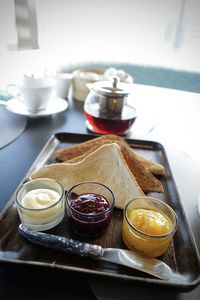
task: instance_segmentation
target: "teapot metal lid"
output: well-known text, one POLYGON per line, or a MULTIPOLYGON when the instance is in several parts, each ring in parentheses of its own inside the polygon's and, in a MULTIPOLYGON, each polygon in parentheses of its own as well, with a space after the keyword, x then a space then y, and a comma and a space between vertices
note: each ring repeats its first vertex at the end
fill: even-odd
POLYGON ((86 85, 90 88, 89 89, 97 93, 99 93, 107 97, 123 97, 129 94, 130 93, 129 86, 131 85, 124 83, 120 82, 119 78, 117 77, 113 77, 113 80, 107 81, 98 81, 94 83, 86 85))

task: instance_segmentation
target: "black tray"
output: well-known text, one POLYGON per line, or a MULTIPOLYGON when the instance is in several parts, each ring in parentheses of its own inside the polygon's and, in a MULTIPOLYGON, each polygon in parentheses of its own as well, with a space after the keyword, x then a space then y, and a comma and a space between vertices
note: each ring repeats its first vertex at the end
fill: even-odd
MULTIPOLYGON (((166 175, 160 178, 164 187, 164 193, 159 194, 157 193, 148 194, 162 200, 169 204, 175 211, 179 219, 178 229, 174 237, 170 249, 160 258, 165 262, 176 272, 177 277, 168 281, 157 279, 144 273, 118 265, 107 262, 84 259, 75 255, 63 253, 31 244, 20 237, 18 231, 19 219, 14 201, 15 195, 11 198, 0 216, 0 264, 14 264, 22 266, 35 266, 60 269, 75 272, 79 272, 88 276, 101 276, 129 283, 134 282, 140 285, 155 285, 169 287, 179 291, 189 291, 196 287, 200 282, 200 261, 194 240, 183 210, 173 177, 172 176, 165 151, 162 145, 156 142, 127 139, 127 142, 137 151, 144 156, 164 165, 166 171, 166 175)), ((55 162, 54 153, 56 149, 63 147, 69 146, 94 138, 94 135, 89 135, 66 133, 57 133, 49 140, 41 152, 24 178, 23 183, 34 170, 44 164, 55 162)), ((110 225, 107 231, 101 236, 97 238, 84 240, 93 243, 99 244, 103 247, 122 248, 126 248, 121 237, 122 211, 118 209, 114 209, 113 217, 110 225)), ((49 232, 60 235, 69 236, 76 239, 79 239, 69 231, 66 217, 61 223, 49 232)))

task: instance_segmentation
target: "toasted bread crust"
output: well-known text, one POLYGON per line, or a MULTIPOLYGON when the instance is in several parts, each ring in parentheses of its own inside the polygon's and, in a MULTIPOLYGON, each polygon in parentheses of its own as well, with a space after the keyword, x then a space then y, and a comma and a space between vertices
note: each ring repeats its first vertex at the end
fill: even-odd
POLYGON ((112 135, 105 135, 107 136, 102 136, 79 144, 72 147, 65 148, 63 149, 59 149, 56 153, 56 158, 62 161, 66 161, 68 163, 74 163, 80 161, 85 157, 100 147, 101 145, 106 144, 116 143, 120 148, 122 154, 130 170, 135 177, 139 185, 144 192, 163 192, 163 187, 161 183, 158 179, 153 176, 149 169, 142 164, 142 159, 138 159, 138 155, 130 147, 124 140, 124 139, 118 136, 112 135))
POLYGON ((154 161, 147 159, 144 157, 135 152, 135 156, 138 161, 147 169, 153 174, 156 175, 161 175, 161 176, 165 175, 165 170, 164 166, 160 165, 162 164, 157 163, 154 161))
MULTIPOLYGON (((92 148, 96 149, 95 146, 99 146, 105 143, 121 142, 122 143, 127 147, 129 147, 128 143, 121 137, 120 137, 116 135, 109 134, 107 135, 98 137, 88 141, 80 143, 80 144, 74 146, 61 149, 57 150, 55 154, 57 160, 61 161, 65 161, 70 160, 76 157, 83 155, 92 148)), ((146 158, 142 156, 137 153, 132 149, 135 155, 134 156, 141 164, 153 174, 156 175, 164 175, 165 171, 164 167, 160 164, 146 158)))
POLYGON ((114 135, 104 135, 106 136, 101 136, 79 144, 73 146, 60 149, 55 152, 55 157, 60 161, 66 161, 74 158, 83 154, 87 151, 92 147, 96 147, 94 146, 98 145, 98 147, 103 144, 108 140, 114 142, 113 140, 117 140, 118 137, 114 135))

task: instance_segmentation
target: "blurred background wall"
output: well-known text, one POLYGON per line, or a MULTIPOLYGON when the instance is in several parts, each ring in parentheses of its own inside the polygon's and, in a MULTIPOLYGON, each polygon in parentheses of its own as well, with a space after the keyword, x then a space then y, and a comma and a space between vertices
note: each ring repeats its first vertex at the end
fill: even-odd
POLYGON ((39 73, 46 69, 55 69, 62 65, 70 65, 83 62, 108 62, 111 66, 113 62, 137 64, 144 66, 154 66, 196 72, 200 73, 200 0, 96 0, 35 0, 37 16, 39 49, 22 51, 8 50, 8 45, 17 43, 14 10, 14 0, 0 0, 0 89, 4 88, 8 83, 16 80, 22 73, 39 73))

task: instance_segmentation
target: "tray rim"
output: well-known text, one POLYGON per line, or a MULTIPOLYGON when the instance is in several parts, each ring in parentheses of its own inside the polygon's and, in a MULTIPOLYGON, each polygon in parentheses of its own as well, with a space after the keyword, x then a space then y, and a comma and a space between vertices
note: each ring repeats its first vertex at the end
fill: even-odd
MULTIPOLYGON (((200 273, 198 278, 189 283, 185 283, 173 282, 151 278, 145 278, 136 276, 132 276, 123 274, 109 273, 104 271, 92 270, 80 267, 67 266, 60 264, 54 264, 42 262, 34 261, 28 261, 16 259, 7 259, 0 256, 0 265, 4 265, 5 263, 18 265, 23 266, 38 266, 48 268, 52 268, 75 272, 79 272, 84 274, 98 276, 105 276, 109 278, 131 282, 137 282, 148 285, 153 284, 158 286, 169 287, 181 292, 187 292, 192 290, 200 284, 200 273)), ((18 190, 23 183, 29 179, 29 175, 33 172, 32 171, 37 167, 38 161, 41 166, 41 157, 43 157, 47 148, 49 148, 51 143, 53 143, 55 148, 55 146, 62 142, 58 137, 64 135, 68 135, 72 137, 77 136, 81 137, 84 142, 85 138, 89 140, 96 137, 101 136, 96 134, 87 134, 67 132, 59 132, 52 134, 43 147, 32 164, 19 184, 17 188, 6 204, 3 209, 0 213, 0 218, 11 205, 13 204, 15 196, 18 190)), ((144 146, 144 143, 147 147, 147 149, 153 146, 161 150, 168 168, 170 172, 170 175, 173 180, 175 190, 178 197, 178 203, 182 212, 187 229, 190 239, 195 251, 196 257, 200 265, 200 257, 193 233, 192 232, 191 227, 187 219, 173 176, 169 163, 165 148, 161 143, 155 141, 134 139, 127 137, 123 137, 128 143, 132 145, 135 143, 139 146, 144 146)), ((55 149, 51 151, 53 153, 55 149)), ((49 152, 48 155, 49 158, 49 152)))

